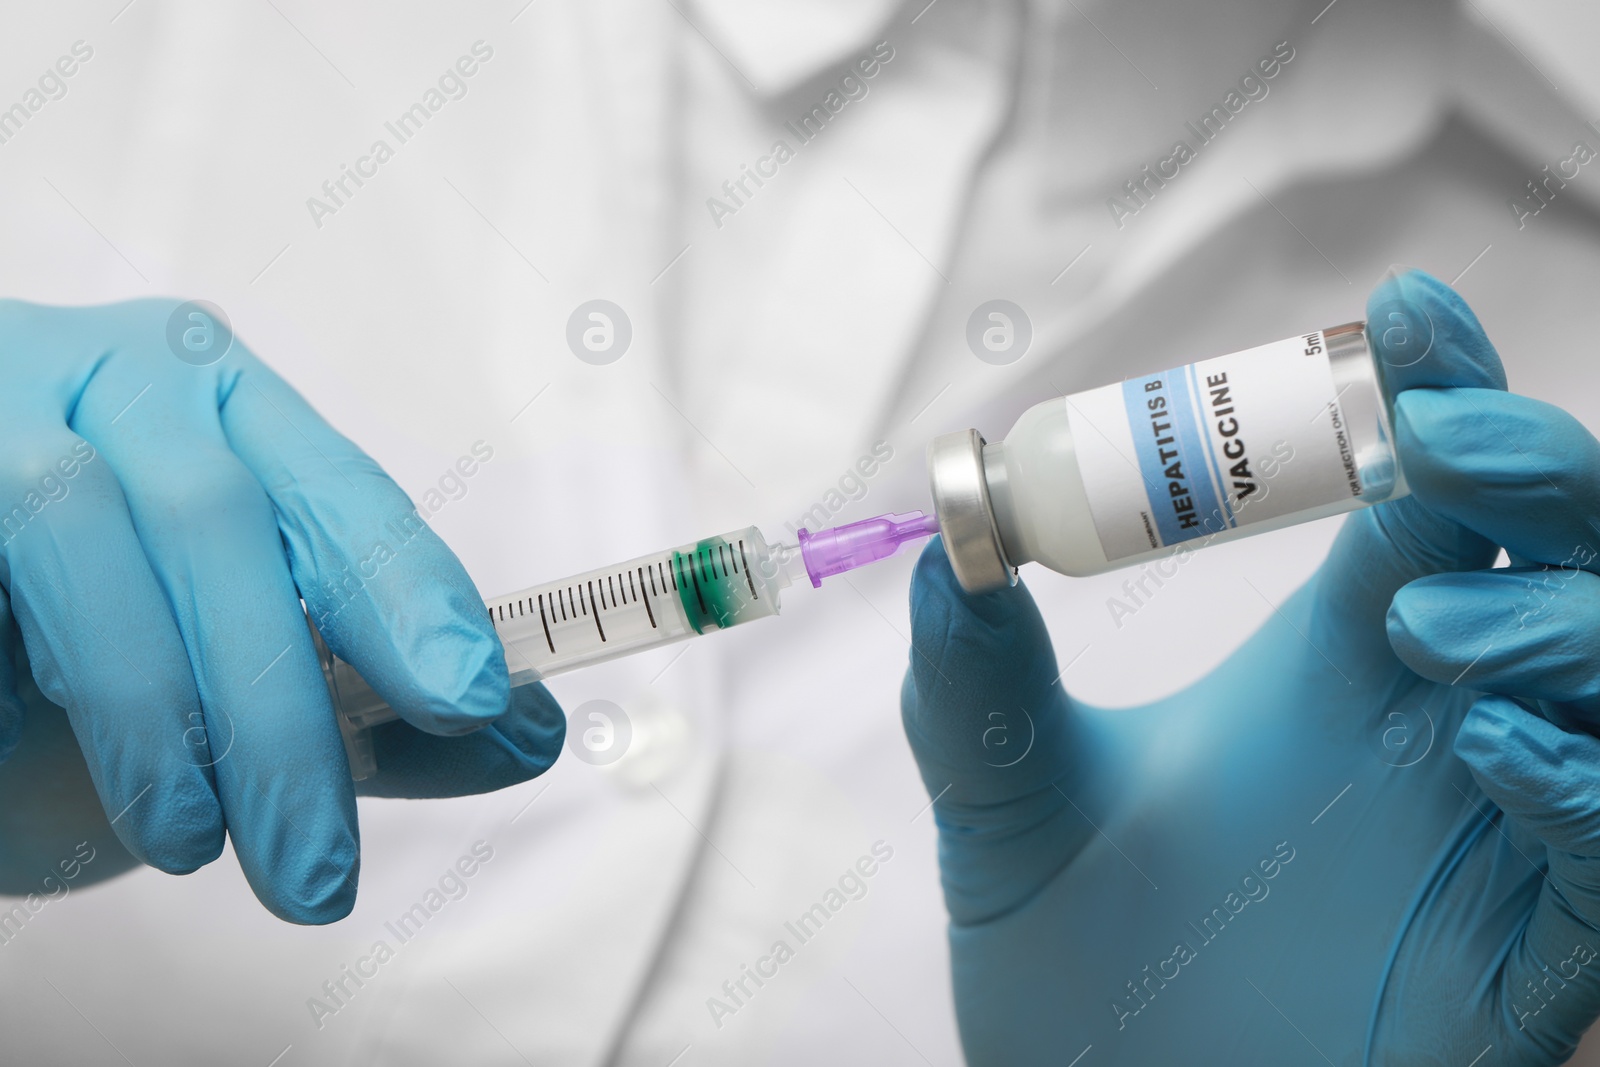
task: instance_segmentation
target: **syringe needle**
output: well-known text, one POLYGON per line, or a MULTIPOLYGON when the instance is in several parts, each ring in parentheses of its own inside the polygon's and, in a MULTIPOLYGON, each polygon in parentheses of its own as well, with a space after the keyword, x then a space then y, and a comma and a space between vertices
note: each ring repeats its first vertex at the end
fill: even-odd
POLYGON ((819 531, 814 535, 802 528, 798 533, 800 548, 812 585, 819 588, 823 578, 861 567, 894 554, 903 543, 933 535, 939 531, 937 518, 918 511, 904 514, 889 514, 819 531))

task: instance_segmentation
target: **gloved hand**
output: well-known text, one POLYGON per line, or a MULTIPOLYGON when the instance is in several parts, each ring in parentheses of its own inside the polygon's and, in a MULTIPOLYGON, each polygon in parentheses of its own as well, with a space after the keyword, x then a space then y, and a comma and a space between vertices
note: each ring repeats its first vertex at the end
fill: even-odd
MULTIPOLYGON (((175 301, 148 300, 91 308, 54 308, 0 300, 0 760, 0 877, 6 890, 26 892, 106 821, 132 857, 171 873, 191 872, 220 855, 225 830, 256 896, 278 917, 301 923, 333 922, 353 907, 359 862, 355 791, 301 604, 302 597, 331 649, 353 665, 403 718, 378 732, 380 771, 368 788, 386 795, 438 796, 494 790, 542 773, 558 755, 565 728, 561 711, 540 685, 509 690, 503 653, 468 575, 391 478, 237 341, 218 362, 201 367, 177 358, 166 339, 175 301), (104 813, 84 827, 84 763, 104 813)), ((84 869, 90 879, 117 869, 113 857, 84 869)))
POLYGON ((1415 495, 1349 516, 1324 567, 1225 664, 1189 690, 1145 708, 1113 712, 1082 706, 1064 694, 1044 624, 1024 587, 969 598, 959 588, 937 543, 919 561, 911 597, 915 649, 902 694, 904 724, 936 811, 960 1032, 972 1065, 1155 1064, 1526 1064, 1564 1061, 1600 1009, 1600 532, 1600 444, 1569 415, 1547 404, 1507 393, 1499 360, 1469 308, 1442 283, 1413 272, 1380 286, 1371 305, 1401 299, 1433 322, 1432 351, 1384 367, 1397 395, 1397 450, 1415 495), (1514 566, 1491 571, 1498 545, 1507 548, 1514 566))

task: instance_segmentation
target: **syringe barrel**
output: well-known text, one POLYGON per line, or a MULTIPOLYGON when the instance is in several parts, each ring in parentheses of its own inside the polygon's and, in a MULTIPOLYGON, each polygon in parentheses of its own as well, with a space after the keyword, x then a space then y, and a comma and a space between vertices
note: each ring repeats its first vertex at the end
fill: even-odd
MULTIPOLYGON (((779 613, 779 590, 789 582, 781 562, 756 528, 752 526, 486 601, 488 616, 503 644, 512 685, 523 684, 779 613)), ((312 631, 356 780, 368 777, 376 770, 368 729, 398 716, 353 668, 333 655, 312 626, 312 631)))

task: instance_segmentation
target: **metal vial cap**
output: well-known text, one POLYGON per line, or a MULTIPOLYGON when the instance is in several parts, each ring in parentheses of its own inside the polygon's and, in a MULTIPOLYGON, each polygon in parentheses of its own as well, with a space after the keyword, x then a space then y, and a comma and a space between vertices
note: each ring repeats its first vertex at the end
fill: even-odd
POLYGON ((974 428, 935 437, 929 445, 927 457, 931 492, 946 553, 961 587, 969 593, 983 593, 1016 584, 1015 569, 1006 558, 984 473, 983 452, 985 441, 974 428))

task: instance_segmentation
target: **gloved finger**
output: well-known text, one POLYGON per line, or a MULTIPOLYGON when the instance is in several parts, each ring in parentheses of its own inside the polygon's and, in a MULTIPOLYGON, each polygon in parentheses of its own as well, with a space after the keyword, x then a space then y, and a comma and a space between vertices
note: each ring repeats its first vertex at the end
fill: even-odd
POLYGON ((25 646, 34 678, 44 695, 67 712, 103 806, 124 846, 143 862, 172 873, 190 872, 219 856, 225 826, 210 768, 193 758, 187 732, 204 721, 183 641, 136 535, 119 486, 108 465, 79 437, 41 417, 38 408, 22 413, 0 399, 0 425, 8 426, 8 446, 0 452, 0 499, 19 502, 0 518, 6 534, 0 542, 0 575, 25 646))
POLYGON ((1499 570, 1432 576, 1415 581, 1397 593, 1387 619, 1391 643, 1403 661, 1417 674, 1443 684, 1459 684, 1484 692, 1554 702, 1589 722, 1600 721, 1600 650, 1593 637, 1600 632, 1600 577, 1573 565, 1565 568, 1499 570))
POLYGON ((1375 363, 1391 395, 1418 388, 1466 387, 1504 391, 1509 387, 1502 362, 1473 311, 1459 295, 1446 284, 1421 270, 1395 267, 1373 291, 1367 300, 1368 332, 1374 346, 1375 363))
POLYGON ((1467 528, 1524 559, 1555 566, 1577 558, 1579 566, 1600 573, 1600 442, 1573 416, 1554 405, 1523 396, 1477 389, 1442 389, 1403 393, 1396 401, 1396 434, 1414 497, 1436 515, 1467 528))
POLYGON ((1562 1062, 1600 1011, 1600 966, 1594 966, 1600 926, 1600 809, 1594 802, 1600 791, 1600 741, 1586 734, 1566 732, 1506 698, 1493 696, 1480 700, 1467 715, 1457 735, 1455 753, 1467 763, 1482 790, 1511 820, 1533 833, 1546 847, 1547 869, 1538 899, 1526 927, 1511 945, 1497 977, 1504 1032, 1529 1043, 1552 1062, 1562 1062))
MULTIPOLYGON (((1318 610, 1313 617, 1311 639, 1335 664, 1374 663, 1390 659, 1382 624, 1394 593, 1407 583, 1428 573, 1489 567, 1497 548, 1487 539, 1434 512, 1413 496, 1354 512, 1347 519, 1317 577, 1318 610)), ((1402 397, 1445 387, 1504 389, 1507 382, 1499 359, 1472 310, 1447 286, 1421 271, 1408 271, 1389 276, 1368 298, 1368 321, 1378 366, 1392 393, 1402 397)), ((1397 448, 1401 465, 1409 480, 1418 442, 1397 448)), ((1430 448, 1442 442, 1421 442, 1430 448)))
POLYGON ((258 899, 279 918, 300 923, 331 922, 348 914, 354 903, 359 849, 355 797, 330 699, 286 560, 272 507, 260 485, 229 448, 217 415, 216 378, 211 372, 130 342, 100 362, 73 408, 73 428, 94 445, 121 484, 139 540, 186 647, 204 714, 184 733, 191 760, 211 768, 235 854, 258 899), (126 397, 142 393, 138 405, 127 406, 126 397))
POLYGON ((293 576, 318 629, 334 653, 351 664, 402 718, 423 730, 448 735, 464 733, 497 719, 508 707, 509 687, 503 649, 484 611, 483 601, 458 560, 419 515, 404 493, 370 457, 330 427, 292 388, 247 353, 241 352, 235 371, 223 381, 222 426, 233 449, 264 488, 272 502, 293 576))
POLYGON ((902 721, 940 828, 946 901, 954 921, 969 924, 1003 913, 1029 897, 1075 853, 1093 831, 1068 798, 1081 784, 1081 768, 1092 763, 1094 746, 1058 682, 1056 660, 1042 618, 1022 585, 970 596, 959 587, 939 537, 924 549, 916 566, 911 589, 912 653, 902 692, 902 721))
POLYGON ((534 778, 549 769, 561 752, 567 721, 556 701, 540 683, 514 687, 511 691, 511 707, 505 715, 483 729, 462 737, 443 737, 427 734, 397 720, 374 728, 373 741, 378 773, 356 786, 362 795, 414 798, 452 797, 490 792, 534 778))

